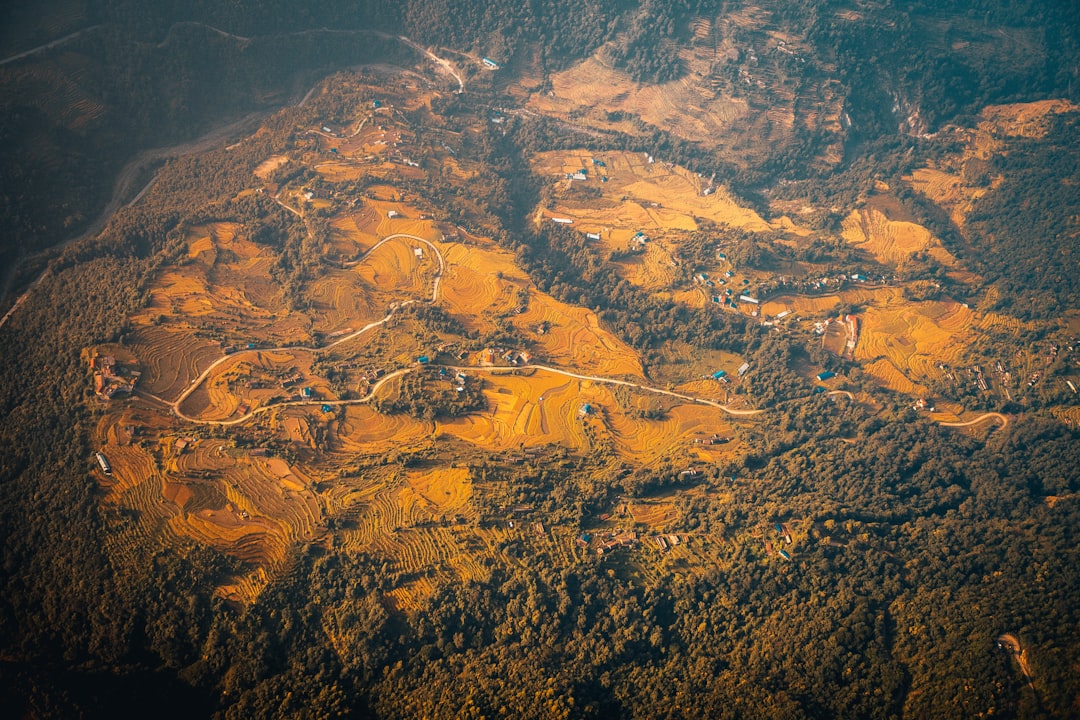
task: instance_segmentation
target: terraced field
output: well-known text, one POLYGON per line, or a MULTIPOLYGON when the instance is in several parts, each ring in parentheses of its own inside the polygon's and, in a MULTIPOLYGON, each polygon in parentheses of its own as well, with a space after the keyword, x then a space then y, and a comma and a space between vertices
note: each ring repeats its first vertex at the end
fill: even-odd
POLYGON ((784 311, 801 316, 819 317, 832 314, 833 309, 841 303, 841 298, 836 295, 783 295, 772 297, 761 305, 762 313, 766 316, 772 317, 784 311))
POLYGON ((863 365, 863 371, 876 379, 886 389, 899 393, 911 396, 924 396, 928 393, 925 387, 914 383, 906 376, 889 360, 884 357, 875 361, 863 365))
POLYGON ((385 314, 385 300, 367 284, 363 280, 356 271, 337 271, 328 273, 312 282, 308 296, 311 304, 309 312, 314 330, 326 334, 345 331, 361 327, 385 314))
POLYGON ((975 316, 971 310, 953 301, 941 301, 914 303, 904 301, 898 293, 886 303, 868 307, 861 316, 862 328, 854 356, 857 361, 870 362, 885 358, 896 369, 914 381, 923 378, 939 377, 938 363, 953 364, 960 358, 965 349, 975 316))
POLYGON ((647 466, 652 465, 662 458, 673 455, 677 458, 680 454, 678 450, 686 446, 694 439, 730 432, 730 420, 720 411, 714 408, 696 405, 679 405, 668 410, 664 418, 657 420, 640 419, 621 413, 605 414, 605 426, 614 441, 620 457, 647 466))
POLYGON ((136 328, 129 337, 127 344, 131 351, 137 358, 143 374, 139 382, 139 388, 163 398, 174 398, 196 378, 202 370, 220 355, 220 348, 217 344, 196 339, 190 331, 163 326, 150 325, 136 328))
POLYGON ((959 227, 963 226, 977 199, 986 192, 987 188, 971 188, 966 185, 961 176, 940 168, 921 168, 914 171, 910 176, 905 178, 914 189, 948 211, 951 220, 959 227))
POLYGON ((914 223, 889 220, 879 209, 867 208, 853 211, 842 223, 842 237, 850 243, 864 250, 881 263, 901 269, 915 253, 925 253, 947 267, 956 266, 956 260, 927 229, 914 223))
POLYGON ((533 335, 539 353, 554 364, 575 368, 579 373, 642 378, 643 374, 639 359, 630 347, 600 325, 598 318, 592 311, 562 303, 546 295, 537 293, 531 297, 527 310, 513 318, 512 325, 524 332, 531 332, 542 323, 547 323, 548 329, 541 335, 533 335))
POLYGON ((590 201, 582 207, 575 207, 564 201, 549 212, 552 216, 569 217, 585 231, 594 232, 611 228, 631 231, 682 230, 690 231, 698 228, 698 218, 755 231, 768 231, 772 227, 752 210, 738 204, 723 187, 710 185, 707 180, 681 167, 659 161, 649 162, 649 156, 640 153, 606 152, 597 156, 587 150, 538 153, 532 161, 534 171, 543 177, 560 178, 585 168, 589 179, 568 181, 600 190, 602 202, 590 201), (594 158, 604 162, 603 166, 593 165, 594 158))
POLYGON ((407 447, 430 435, 433 428, 431 423, 417 421, 403 414, 387 415, 379 413, 367 405, 350 405, 343 409, 343 417, 338 423, 336 430, 336 440, 341 452, 376 455, 395 448, 407 447))
POLYGON ((654 530, 662 530, 677 519, 678 515, 674 502, 669 500, 656 500, 652 501, 636 501, 627 503, 627 511, 634 521, 648 526, 654 530))
POLYGON ((488 404, 487 411, 438 422, 438 433, 455 437, 492 452, 498 452, 524 445, 528 447, 558 444, 578 450, 589 447, 578 413, 585 402, 599 403, 599 398, 595 393, 585 389, 580 381, 552 374, 535 373, 529 376, 502 374, 486 374, 484 394, 488 404))
POLYGON ((384 244, 373 250, 355 270, 357 281, 365 287, 378 288, 379 292, 404 299, 423 295, 426 288, 431 286, 429 277, 435 266, 427 255, 426 248, 412 247, 407 242, 393 242, 384 244), (420 255, 416 254, 415 250, 420 250, 420 255))

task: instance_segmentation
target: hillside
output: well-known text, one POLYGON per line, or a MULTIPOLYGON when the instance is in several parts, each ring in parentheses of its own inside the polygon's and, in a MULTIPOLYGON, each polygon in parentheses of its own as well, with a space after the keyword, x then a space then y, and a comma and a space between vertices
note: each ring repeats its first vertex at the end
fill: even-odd
POLYGON ((0 695, 19 717, 114 717, 154 701, 167 717, 290 717, 1071 717, 1080 701, 1077 528, 1080 511, 1080 311, 1075 290, 1076 183, 1075 10, 1038 2, 1022 13, 970 0, 942 7, 846 3, 516 3, 406 2, 392 8, 334 1, 287 11, 270 3, 140 5, 66 1, 9 15, 27 34, 4 34, 5 180, 12 292, 0 328, 5 383, 0 384, 0 695))

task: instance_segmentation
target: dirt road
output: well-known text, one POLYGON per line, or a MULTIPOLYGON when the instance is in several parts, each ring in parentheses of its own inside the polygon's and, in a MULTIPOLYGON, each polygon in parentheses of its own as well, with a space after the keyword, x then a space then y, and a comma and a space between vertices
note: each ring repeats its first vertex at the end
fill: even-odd
POLYGON ((989 419, 993 419, 1000 422, 1002 428, 1007 427, 1010 421, 1008 417, 1000 413, 993 412, 991 413, 986 413, 972 420, 964 422, 940 422, 939 424, 944 427, 955 427, 959 428, 966 427, 970 427, 989 419))
POLYGON ((103 25, 99 24, 84 28, 71 34, 1 60, 0 61, 0 66, 13 62, 61 45, 66 43, 84 34, 103 27, 103 25))

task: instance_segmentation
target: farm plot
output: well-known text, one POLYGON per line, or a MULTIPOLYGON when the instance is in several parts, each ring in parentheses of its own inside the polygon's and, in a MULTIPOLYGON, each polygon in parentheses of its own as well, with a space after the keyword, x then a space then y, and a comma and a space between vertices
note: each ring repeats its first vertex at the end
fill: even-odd
MULTIPOLYGON (((276 351, 251 350, 237 353, 215 367, 206 379, 178 407, 185 415, 201 420, 224 420, 240 413, 240 405, 246 405, 249 410, 269 402, 271 398, 298 393, 300 384, 311 386, 316 384, 310 379, 312 354, 304 350, 276 351)), ((319 394, 325 396, 328 391, 324 386, 319 394)))
POLYGON ((915 384, 896 368, 890 360, 882 358, 863 366, 863 371, 871 376, 885 388, 892 391, 913 396, 925 396, 928 390, 923 386, 915 384))
POLYGON ((189 262, 182 270, 203 281, 212 297, 202 301, 207 304, 250 314, 259 311, 270 314, 279 314, 284 308, 280 287, 270 273, 277 260, 271 251, 237 235, 242 226, 237 223, 220 222, 188 228, 189 262))
POLYGON ((457 512, 467 507, 472 493, 471 471, 467 468, 440 468, 424 472, 407 473, 406 479, 410 487, 433 507, 433 511, 446 513, 457 512))
POLYGON ((369 249, 377 243, 379 239, 374 231, 379 221, 379 217, 374 208, 365 203, 358 211, 336 215, 330 223, 332 229, 331 240, 340 257, 347 258, 354 258, 369 249))
POLYGON ((313 330, 327 334, 338 332, 347 333, 349 329, 359 329, 368 323, 385 315, 385 305, 355 271, 340 270, 326 273, 311 283, 306 294, 310 301, 310 306, 307 312, 311 318, 313 330))
POLYGON ((947 267, 956 266, 956 260, 926 228, 916 223, 892 221, 874 207, 853 211, 842 221, 842 236, 846 241, 863 249, 882 264, 902 268, 915 253, 925 253, 947 267))
POLYGON ((1044 100, 1036 102, 989 106, 983 109, 976 127, 957 131, 956 136, 962 143, 959 151, 944 156, 926 168, 917 169, 903 179, 919 192, 949 212, 951 218, 958 226, 962 227, 975 202, 983 195, 1001 182, 1000 176, 968 182, 971 170, 1004 151, 1008 137, 1043 138, 1050 128, 1053 114, 1077 111, 1077 106, 1063 100, 1044 100))
POLYGON ((659 499, 654 500, 628 501, 626 506, 628 514, 632 517, 634 522, 643 524, 654 530, 662 530, 678 519, 678 513, 673 500, 659 499))
POLYGON ((288 156, 281 154, 277 154, 268 158, 257 166, 254 171, 254 175, 258 178, 265 181, 269 180, 273 173, 288 162, 288 156))
POLYGON ((309 321, 287 309, 281 284, 272 277, 271 271, 277 260, 270 250, 235 237, 240 225, 233 223, 215 223, 210 225, 193 227, 188 230, 188 260, 183 266, 168 268, 160 273, 151 292, 149 308, 131 317, 136 326, 153 325, 169 318, 171 326, 197 325, 200 330, 224 337, 273 339, 283 341, 307 338, 309 321))
POLYGON ((528 287, 530 282, 525 274, 512 263, 508 255, 494 250, 448 243, 443 251, 447 269, 442 280, 440 304, 469 330, 484 332, 494 329, 493 318, 514 311, 521 302, 520 290, 528 287))
POLYGON ((536 293, 531 298, 527 310, 512 319, 512 324, 523 332, 530 332, 545 323, 547 328, 543 334, 535 336, 534 341, 542 355, 554 363, 568 366, 583 374, 644 377, 638 357, 631 348, 600 325, 597 316, 592 311, 560 302, 547 295, 536 293))
POLYGON ((732 123, 749 115, 750 109, 747 103, 739 99, 720 97, 706 87, 682 79, 658 85, 643 85, 633 82, 628 75, 605 65, 595 56, 551 77, 551 93, 536 93, 529 99, 528 107, 539 112, 563 116, 586 114, 589 126, 637 133, 631 122, 611 122, 609 112, 619 111, 636 115, 649 124, 670 129, 676 134, 691 140, 712 141, 727 134, 732 123))
POLYGON ((695 436, 702 435, 723 434, 730 431, 731 426, 721 410, 703 405, 679 405, 668 410, 663 418, 655 420, 636 418, 621 412, 605 413, 604 423, 621 458, 643 464, 651 464, 664 457, 670 456, 675 449, 683 447, 695 436))
POLYGON ((179 535, 191 537, 229 554, 253 563, 271 565, 283 560, 287 548, 296 541, 310 540, 322 531, 322 507, 320 501, 309 488, 311 481, 297 469, 277 458, 253 458, 212 441, 204 442, 174 460, 175 471, 168 474, 162 497, 178 510, 170 522, 172 531, 179 535))
POLYGON ((208 366, 221 355, 221 350, 218 344, 196 338, 192 331, 171 329, 163 326, 148 325, 136 328, 128 337, 127 346, 136 357, 143 372, 137 387, 167 400, 175 398, 208 366))
POLYGON ((352 454, 371 455, 380 455, 394 449, 399 449, 413 445, 431 435, 432 424, 414 419, 404 414, 387 415, 378 412, 366 405, 352 405, 345 407, 343 419, 337 425, 335 436, 341 452, 352 454))
POLYGON ((773 229, 755 211, 739 205, 723 187, 711 186, 707 180, 682 167, 657 161, 650 163, 647 154, 620 152, 600 153, 601 158, 587 150, 546 152, 537 154, 532 161, 534 171, 541 175, 560 178, 585 168, 590 179, 580 182, 599 189, 604 202, 578 209, 569 206, 556 208, 556 214, 564 212, 590 229, 617 228, 638 231, 673 229, 695 231, 698 227, 697 218, 754 231, 767 231, 773 229), (593 158, 603 161, 604 166, 594 166, 593 158), (599 176, 607 177, 607 182, 601 182, 599 176))
POLYGON ((602 327, 593 311, 563 303, 530 287, 526 275, 513 263, 513 256, 504 251, 472 245, 446 244, 444 254, 448 268, 441 286, 442 304, 468 328, 482 331, 493 327, 491 318, 509 312, 511 324, 532 340, 545 360, 572 367, 582 373, 643 376, 638 357, 628 346, 602 327), (546 328, 541 334, 536 331, 541 327, 546 328))
POLYGON ((416 255, 414 246, 407 238, 386 243, 373 250, 354 270, 360 282, 377 289, 381 294, 400 299, 409 299, 424 295, 431 284, 430 275, 438 268, 427 247, 421 247, 421 256, 416 255))
MULTIPOLYGON (((662 291, 670 289, 675 283, 677 265, 665 243, 651 241, 642 248, 636 249, 632 254, 612 261, 620 277, 641 288, 653 291, 662 291)), ((696 308, 706 301, 704 293, 696 291, 685 292, 683 300, 696 308)), ((630 249, 632 243, 628 241, 620 243, 609 243, 610 251, 621 253, 630 249)), ((605 236, 614 237, 621 233, 611 232, 605 236)), ((631 236, 630 231, 623 231, 622 235, 631 236)))
POLYGON ((493 453, 525 445, 529 447, 558 444, 577 449, 588 447, 579 412, 585 402, 599 403, 597 396, 583 388, 584 383, 552 373, 538 372, 530 376, 503 374, 486 375, 484 394, 489 406, 486 411, 438 422, 438 433, 456 437, 493 453))
POLYGON ((951 364, 956 362, 964 351, 974 318, 972 311, 953 301, 939 301, 915 303, 904 301, 898 292, 888 304, 868 307, 860 317, 862 325, 858 344, 855 351, 855 360, 862 362, 872 362, 882 359, 888 360, 895 369, 915 380, 940 376, 937 363, 951 364))
POLYGON ((842 300, 836 295, 783 295, 771 298, 762 304, 762 313, 766 316, 775 316, 784 311, 798 315, 818 316, 832 314, 833 309, 839 305, 842 300))
POLYGON ((959 227, 963 226, 977 199, 989 189, 968 187, 961 176, 940 168, 919 168, 903 179, 910 184, 912 188, 949 212, 950 219, 959 227))

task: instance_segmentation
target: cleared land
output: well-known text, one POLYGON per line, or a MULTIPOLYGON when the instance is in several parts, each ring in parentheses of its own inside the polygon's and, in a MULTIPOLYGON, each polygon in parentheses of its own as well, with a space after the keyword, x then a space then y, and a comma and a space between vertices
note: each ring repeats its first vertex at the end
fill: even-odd
MULTIPOLYGON (((744 358, 674 343, 651 356, 648 377, 637 352, 603 326, 593 310, 568 304, 538 290, 507 249, 421 211, 411 181, 435 166, 441 183, 472 182, 477 169, 450 155, 465 133, 440 131, 438 143, 422 146, 401 113, 375 113, 368 102, 324 132, 321 121, 300 134, 296 148, 273 150, 255 172, 310 243, 312 220, 322 221, 316 262, 287 294, 282 281, 279 251, 250 240, 251 228, 225 221, 187 227, 183 257, 154 278, 148 306, 131 317, 123 351, 132 354, 142 372, 136 398, 109 406, 97 428, 97 439, 114 470, 99 478, 107 505, 136 511, 110 539, 111 551, 131 560, 150 536, 163 545, 194 540, 246 562, 246 570, 222 582, 218 592, 233 602, 250 603, 273 578, 286 571, 296 546, 309 543, 384 558, 402 580, 382 598, 390 607, 409 612, 449 578, 486 578, 489 566, 508 561, 507 545, 570 564, 596 552, 577 541, 581 527, 501 515, 510 506, 505 479, 491 479, 523 467, 582 467, 580 481, 613 482, 641 469, 674 477, 695 467, 740 460, 753 436, 735 425, 754 416, 736 376, 744 358), (293 162, 317 173, 317 181, 270 188, 278 170, 293 162), (712 377, 724 370, 730 384, 712 377)), ((574 230, 600 236, 587 242, 626 279, 659 297, 702 308, 725 288, 748 292, 777 273, 823 271, 805 263, 783 261, 783 270, 745 269, 707 248, 708 276, 692 280, 677 263, 691 232, 715 232, 717 253, 732 227, 798 246, 814 234, 783 217, 770 224, 706 178, 639 153, 576 150, 537 154, 532 167, 556 185, 550 207, 538 208, 533 219, 572 218, 574 230)), ((814 323, 856 304, 862 328, 853 358, 886 389, 909 395, 923 395, 930 380, 961 359, 977 328, 1019 331, 1028 326, 948 300, 910 302, 900 288, 848 282, 824 285, 821 295, 780 295, 732 311, 776 321, 775 332, 803 333, 810 339, 814 323)), ((880 202, 851 213, 843 224, 844 239, 866 250, 868 257, 899 268, 913 255, 924 252, 951 268, 955 262, 925 229, 899 218, 880 202)), ((626 503, 611 527, 665 530, 679 521, 675 494, 626 503)), ((990 423, 939 401, 936 421, 990 423)), ((834 352, 842 355, 847 338, 841 322, 836 325, 834 352)), ((386 102, 422 110, 380 87, 386 102)), ((681 546, 663 557, 692 558, 695 551, 681 546)))

